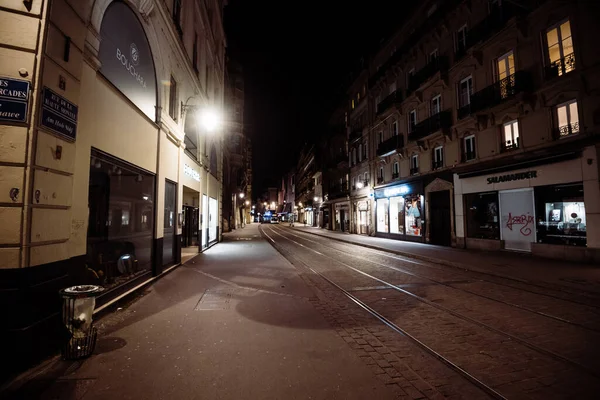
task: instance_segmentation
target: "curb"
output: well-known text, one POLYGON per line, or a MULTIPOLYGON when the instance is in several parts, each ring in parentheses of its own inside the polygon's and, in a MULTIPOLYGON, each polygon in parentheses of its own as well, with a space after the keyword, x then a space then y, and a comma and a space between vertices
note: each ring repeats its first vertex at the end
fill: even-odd
POLYGON ((418 260, 446 266, 461 270, 474 272, 486 275, 518 282, 535 286, 547 289, 560 291, 565 293, 582 295, 591 299, 599 297, 600 293, 587 291, 576 288, 572 288, 568 286, 556 285, 551 283, 540 281, 532 281, 511 276, 504 275, 478 269, 469 264, 460 263, 432 257, 425 256, 418 254, 391 249, 385 247, 374 245, 361 243, 356 241, 334 237, 316 232, 312 232, 309 230, 299 229, 298 231, 308 233, 312 235, 326 238, 340 242, 356 245, 375 250, 382 251, 418 260))

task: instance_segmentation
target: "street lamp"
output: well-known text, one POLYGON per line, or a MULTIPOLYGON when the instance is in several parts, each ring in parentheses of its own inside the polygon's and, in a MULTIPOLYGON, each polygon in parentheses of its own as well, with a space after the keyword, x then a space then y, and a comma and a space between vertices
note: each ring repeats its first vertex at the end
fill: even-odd
POLYGON ((360 181, 356 183, 356 188, 359 189, 363 188, 364 186, 363 182, 360 182, 360 181))
POLYGON ((221 114, 217 108, 210 106, 204 106, 192 104, 188 104, 190 100, 196 96, 194 95, 189 97, 183 105, 182 103, 181 110, 182 118, 186 119, 185 118, 185 114, 189 111, 187 110, 192 110, 196 112, 196 117, 200 123, 204 127, 207 132, 213 132, 219 128, 222 122, 222 118, 221 114))
POLYGON ((243 194, 245 193, 239 193, 239 197, 242 199, 243 199, 245 195, 243 194))
POLYGON ((314 202, 318 202, 319 198, 315 196, 314 199, 313 197, 314 202))
POLYGON ((251 203, 247 200, 245 202, 246 207, 247 206, 251 203))

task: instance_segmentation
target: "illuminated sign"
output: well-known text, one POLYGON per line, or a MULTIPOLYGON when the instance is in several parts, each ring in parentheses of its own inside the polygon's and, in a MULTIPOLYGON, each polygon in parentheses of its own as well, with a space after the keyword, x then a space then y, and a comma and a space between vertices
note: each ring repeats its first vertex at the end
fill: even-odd
POLYGON ((200 174, 187 164, 184 164, 184 174, 188 175, 189 176, 193 179, 199 182, 200 180, 200 174))
POLYGON ((402 186, 398 186, 384 189, 383 193, 385 198, 386 197, 390 197, 407 194, 410 190, 408 186, 404 185, 400 185, 402 186))
POLYGON ((506 182, 518 180, 524 180, 528 179, 537 178, 537 170, 532 171, 517 173, 509 174, 505 175, 495 176, 487 178, 487 183, 489 184, 506 182))

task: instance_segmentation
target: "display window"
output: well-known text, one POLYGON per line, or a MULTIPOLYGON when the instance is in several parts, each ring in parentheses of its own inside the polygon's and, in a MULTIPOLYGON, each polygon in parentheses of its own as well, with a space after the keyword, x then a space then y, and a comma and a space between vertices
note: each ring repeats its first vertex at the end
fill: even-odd
POLYGON ((413 236, 423 236, 423 224, 424 222, 422 205, 423 203, 423 196, 414 194, 416 195, 411 195, 405 196, 404 200, 405 204, 405 211, 406 215, 405 220, 406 231, 406 235, 413 236))
POLYGON ((535 188, 535 197, 537 224, 537 239, 540 243, 573 245, 582 246, 587 246, 586 223, 586 219, 583 188, 581 183, 574 184, 546 186, 535 188))
POLYGON ((377 232, 387 233, 389 232, 389 228, 388 224, 389 218, 388 212, 389 200, 385 198, 383 199, 377 199, 377 206, 376 210, 377 214, 377 232))
POLYGON ((389 199, 390 228, 390 233, 404 234, 405 207, 404 206, 405 202, 403 197, 393 197, 389 199))
POLYGON ((464 196, 466 216, 465 214, 467 229, 467 237, 472 238, 500 240, 499 207, 498 192, 489 192, 483 193, 469 194, 464 196))

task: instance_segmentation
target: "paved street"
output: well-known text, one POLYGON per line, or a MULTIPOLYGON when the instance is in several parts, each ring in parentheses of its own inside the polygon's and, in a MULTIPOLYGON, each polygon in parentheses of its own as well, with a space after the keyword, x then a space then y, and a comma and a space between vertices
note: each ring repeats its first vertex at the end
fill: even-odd
MULTIPOLYGON (((472 271, 452 264, 401 255, 397 249, 382 250, 390 241, 285 225, 253 224, 225 236, 226 240, 166 275, 116 311, 96 321, 101 335, 95 354, 82 362, 51 360, 8 388, 13 398, 71 399, 138 398, 167 399, 435 399, 442 398, 465 399, 495 398, 530 399, 595 398, 600 389, 600 347, 600 304, 597 293, 595 270, 583 266, 573 267, 562 274, 549 263, 553 274, 527 283, 524 276, 504 277, 475 264, 472 271), (586 282, 586 290, 577 290, 577 282, 586 282), (561 280, 560 276, 574 276, 575 280, 561 280)), ((512 260, 511 255, 460 252, 470 262, 497 257, 512 260)), ((543 260, 529 258, 531 269, 543 267, 543 260)))

